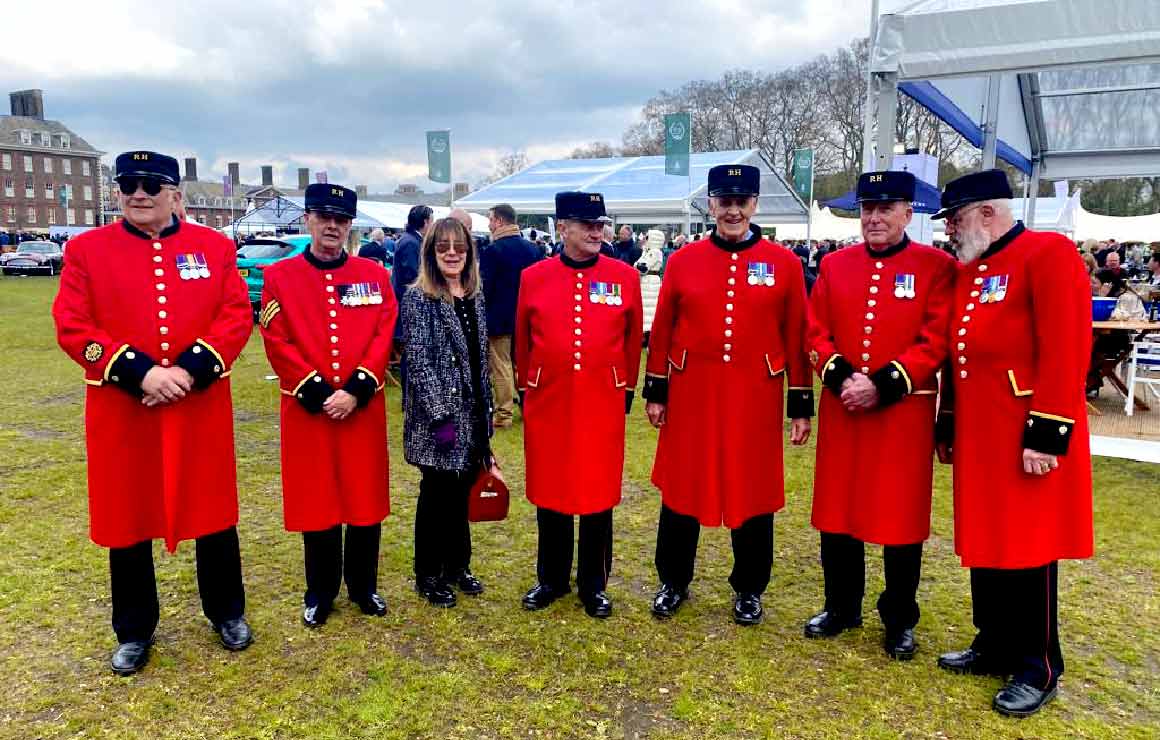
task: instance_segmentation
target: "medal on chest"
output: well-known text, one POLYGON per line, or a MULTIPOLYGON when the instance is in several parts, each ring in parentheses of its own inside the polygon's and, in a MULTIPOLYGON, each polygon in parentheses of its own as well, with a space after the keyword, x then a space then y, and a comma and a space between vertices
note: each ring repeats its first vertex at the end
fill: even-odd
POLYGON ((205 279, 209 278, 211 274, 209 269, 207 260, 204 253, 184 253, 176 255, 176 264, 179 276, 182 280, 205 279))
POLYGON ((916 296, 915 284, 916 286, 916 278, 914 274, 895 274, 894 294, 897 299, 914 299, 916 296))
POLYGON ((980 291, 979 303, 996 303, 1004 300, 1006 296, 1008 287, 1009 275, 1004 274, 985 278, 980 291))
POLYGON ((350 307, 356 307, 381 304, 383 300, 380 284, 376 282, 363 282, 365 283, 343 284, 338 286, 341 304, 350 307))
POLYGON ((748 262, 748 268, 747 281, 749 285, 771 287, 775 285, 774 269, 770 264, 763 262, 748 262))
POLYGON ((589 287, 589 296, 590 302, 597 304, 615 305, 622 305, 623 301, 622 292, 622 285, 618 283, 608 283, 595 281, 591 281, 589 287))

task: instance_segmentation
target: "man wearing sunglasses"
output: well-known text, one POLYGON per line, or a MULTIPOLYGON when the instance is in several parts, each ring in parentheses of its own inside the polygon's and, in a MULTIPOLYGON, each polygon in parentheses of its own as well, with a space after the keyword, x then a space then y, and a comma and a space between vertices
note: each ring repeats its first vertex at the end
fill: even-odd
POLYGON ((83 369, 87 391, 85 409, 91 539, 109 549, 113 627, 120 644, 110 660, 113 671, 124 676, 145 667, 159 616, 151 540, 163 538, 170 554, 182 540, 196 539, 197 576, 203 610, 226 648, 241 651, 253 641, 243 614, 245 603, 236 525, 238 518, 230 368, 250 336, 252 321, 245 286, 237 271, 234 243, 216 231, 175 218, 181 199, 177 160, 154 152, 133 150, 116 157, 115 168, 124 220, 77 236, 69 242, 69 258, 53 308, 59 344, 83 369))
POLYGON ((382 391, 397 315, 397 306, 387 270, 373 259, 349 256, 344 249, 356 211, 356 192, 333 184, 312 184, 305 190, 306 225, 313 242, 301 258, 280 261, 266 271, 259 322, 268 358, 281 383, 281 452, 285 529, 302 532, 305 556, 304 625, 316 629, 326 622, 344 577, 349 597, 366 616, 384 616, 387 602, 377 593, 377 568, 382 521, 389 513, 386 409, 382 391))

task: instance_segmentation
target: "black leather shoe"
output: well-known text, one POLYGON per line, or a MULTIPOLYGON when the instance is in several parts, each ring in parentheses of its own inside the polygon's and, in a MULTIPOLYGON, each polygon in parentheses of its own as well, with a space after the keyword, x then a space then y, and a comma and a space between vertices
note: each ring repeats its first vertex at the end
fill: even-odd
POLYGON ((148 661, 152 640, 145 641, 132 641, 119 644, 111 657, 110 664, 113 672, 121 676, 128 676, 138 672, 144 668, 148 661))
POLYGON ((807 638, 832 638, 847 630, 862 626, 862 617, 849 618, 832 611, 822 611, 809 619, 804 628, 804 633, 807 638))
POLYGON ((954 673, 980 675, 1005 676, 1007 672, 983 654, 972 647, 961 651, 945 653, 939 657, 937 663, 940 668, 954 673))
POLYGON ((1011 681, 998 692, 993 700, 993 709, 1001 715, 1020 718, 1030 716, 1036 713, 1047 703, 1054 698, 1057 692, 1057 684, 1054 683, 1046 689, 1041 690, 1019 681, 1011 681))
POLYGON ((252 630, 243 616, 228 620, 214 626, 223 646, 230 651, 242 651, 253 643, 253 637, 252 630))
POLYGON ((358 606, 364 615, 379 617, 384 616, 387 612, 387 604, 384 598, 377 593, 372 593, 364 599, 355 602, 358 606))
POLYGON ((734 601, 733 616, 735 623, 744 626, 753 626, 761 623, 763 614, 760 594, 737 594, 734 601))
POLYGON ((442 608, 450 608, 456 606, 456 596, 449 586, 438 578, 430 576, 419 578, 416 583, 416 589, 431 605, 442 608))
POLYGON ((465 595, 475 596, 481 594, 484 590, 484 584, 468 570, 463 570, 448 581, 454 584, 459 591, 465 595))
POLYGON ((603 590, 589 594, 582 594, 580 598, 583 605, 588 616, 601 619, 608 618, 612 612, 612 602, 603 590))
POLYGON ((312 629, 316 629, 325 624, 332 609, 332 605, 328 603, 311 606, 306 606, 303 612, 302 619, 305 626, 312 629))
POLYGON ((900 630, 888 630, 884 642, 884 650, 890 658, 902 661, 909 661, 914 657, 917 647, 913 627, 900 630))
POLYGON ((559 589, 543 584, 537 584, 525 594, 522 600, 523 607, 528 610, 538 610, 546 608, 555 601, 568 593, 570 589, 559 589))
POLYGON ((668 584, 662 584, 653 599, 651 611, 654 616, 661 619, 667 619, 673 617, 684 602, 688 600, 689 594, 688 589, 679 589, 668 584))

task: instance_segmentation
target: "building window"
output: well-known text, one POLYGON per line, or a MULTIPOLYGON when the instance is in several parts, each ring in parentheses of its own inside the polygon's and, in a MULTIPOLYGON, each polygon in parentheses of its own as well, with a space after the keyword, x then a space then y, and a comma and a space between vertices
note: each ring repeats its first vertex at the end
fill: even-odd
POLYGON ((30 199, 35 198, 34 182, 32 178, 27 178, 25 184, 25 198, 30 199))
POLYGON ((7 210, 7 219, 8 223, 15 223, 16 219, 16 207, 10 205, 7 210))
POLYGON ((51 147, 51 134, 46 132, 40 132, 40 138, 41 146, 47 147, 51 147))
POLYGON ((52 158, 46 156, 43 159, 43 169, 46 174, 51 174, 53 171, 52 161, 53 162, 52 158))
POLYGON ((89 202, 93 201, 93 190, 91 185, 85 185, 83 190, 84 196, 84 201, 89 202))
POLYGON ((69 134, 60 134, 60 142, 61 148, 66 149, 71 149, 71 142, 69 134))
POLYGON ((37 210, 33 207, 28 207, 26 214, 26 222, 29 224, 33 224, 37 223, 37 210))
POLYGON ((205 225, 206 221, 206 219, 205 215, 201 214, 199 214, 196 219, 199 224, 205 225))
POLYGON ((2 166, 3 170, 8 171, 12 171, 12 159, 11 154, 5 153, 0 158, 0 166, 2 166))
POLYGON ((91 176, 90 165, 89 160, 82 160, 82 176, 87 177, 91 176))
POLYGON ((76 219, 75 213, 75 209, 70 208, 66 210, 66 215, 67 225, 71 226, 75 225, 76 219))
POLYGON ((91 209, 85 209, 84 213, 85 215, 85 225, 91 226, 94 225, 94 211, 91 209))
POLYGON ((219 215, 215 217, 216 225, 217 228, 221 228, 223 225, 223 217, 219 215))
POLYGON ((46 208, 46 220, 48 225, 57 225, 56 216, 56 209, 52 207, 46 208))
POLYGON ((24 171, 27 173, 33 173, 33 163, 32 156, 27 154, 23 154, 24 166, 24 171))
POLYGON ((51 200, 54 198, 54 192, 53 185, 51 181, 44 182, 44 198, 51 200))
POLYGON ((4 196, 10 198, 14 197, 15 190, 13 178, 7 176, 4 180, 4 196))
POLYGON ((65 158, 61 158, 61 165, 63 175, 71 176, 72 172, 72 163, 71 159, 65 158))
POLYGON ((27 129, 19 130, 20 140, 22 145, 29 146, 32 144, 32 132, 27 129))

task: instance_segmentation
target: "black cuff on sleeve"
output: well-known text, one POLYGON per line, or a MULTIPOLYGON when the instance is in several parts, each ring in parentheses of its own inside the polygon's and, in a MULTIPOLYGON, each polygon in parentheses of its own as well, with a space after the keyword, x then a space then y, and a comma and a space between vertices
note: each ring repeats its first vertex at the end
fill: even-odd
POLYGON ((814 417, 814 393, 812 388, 789 388, 787 396, 786 414, 788 419, 809 418, 814 417))
POLYGON ((526 390, 518 390, 518 403, 521 409, 524 409, 526 394, 526 390))
POLYGON ((668 378, 646 375, 645 382, 642 392, 642 397, 648 402, 667 404, 668 398, 668 378))
POLYGON ((108 367, 106 375, 109 381, 135 396, 143 396, 141 385, 145 376, 156 364, 152 357, 129 345, 125 350, 118 355, 108 367))
POLYGON ((635 394, 633 390, 625 390, 625 414, 628 415, 631 411, 632 406, 635 394))
POLYGON ((374 378, 370 374, 363 370, 356 370, 350 377, 343 386, 343 390, 354 396, 357 399, 359 408, 365 407, 373 397, 377 389, 377 384, 374 378))
POLYGON ((334 393, 333 387, 323 380, 321 376, 316 374, 303 384, 296 393, 296 397, 305 410, 313 414, 321 412, 325 401, 334 393))
POLYGON ((900 400, 910 392, 909 384, 904 371, 895 362, 887 364, 870 375, 870 379, 878 391, 879 399, 879 406, 883 407, 895 403, 900 400))
POLYGON ((204 389, 220 378, 226 370, 209 346, 199 340, 182 352, 176 360, 176 365, 186 370, 194 380, 194 389, 204 389))
POLYGON ((1023 433, 1023 447, 1045 454, 1056 455, 1065 455, 1068 450, 1071 437, 1075 422, 1054 418, 1046 417, 1032 412, 1029 416, 1023 433))
POLYGON ((827 362, 823 369, 821 378, 824 385, 836 394, 840 395, 843 383, 855 373, 854 368, 845 358, 840 355, 836 355, 827 362))
POLYGON ((952 445, 954 440, 954 417, 952 413, 941 412, 937 415, 934 430, 936 443, 943 444, 952 445))

